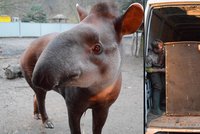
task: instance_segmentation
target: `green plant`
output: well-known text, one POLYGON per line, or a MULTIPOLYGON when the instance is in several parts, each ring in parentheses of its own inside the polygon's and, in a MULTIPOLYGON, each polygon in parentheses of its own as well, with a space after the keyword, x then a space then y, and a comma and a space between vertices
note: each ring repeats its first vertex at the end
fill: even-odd
POLYGON ((30 10, 31 11, 28 11, 26 15, 22 18, 22 22, 31 22, 46 23, 47 21, 47 16, 43 9, 41 5, 33 5, 30 10))
POLYGON ((129 0, 128 2, 126 1, 121 2, 121 4, 120 8, 121 12, 125 11, 132 3, 138 3, 143 4, 143 1, 145 0, 129 0))

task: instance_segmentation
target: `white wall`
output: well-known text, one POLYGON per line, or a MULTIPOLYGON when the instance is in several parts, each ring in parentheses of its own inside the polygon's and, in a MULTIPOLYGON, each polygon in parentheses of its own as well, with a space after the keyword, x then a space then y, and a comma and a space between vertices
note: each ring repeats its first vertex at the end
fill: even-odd
POLYGON ((77 24, 72 24, 50 23, 28 23, 16 22, 13 22, 9 23, 0 23, 0 37, 38 37, 42 35, 44 35, 50 33, 57 32, 61 32, 66 31, 74 27, 77 24))

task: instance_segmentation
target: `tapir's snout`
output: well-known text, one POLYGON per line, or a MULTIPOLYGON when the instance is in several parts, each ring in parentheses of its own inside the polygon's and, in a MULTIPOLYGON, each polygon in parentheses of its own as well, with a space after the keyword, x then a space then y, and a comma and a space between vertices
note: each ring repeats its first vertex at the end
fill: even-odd
POLYGON ((32 82, 35 87, 38 87, 48 91, 49 90, 50 90, 57 84, 55 78, 57 77, 53 77, 51 71, 47 68, 44 66, 42 67, 37 67, 34 71, 32 79, 32 82))
POLYGON ((47 91, 54 89, 56 87, 62 86, 65 83, 69 84, 69 86, 72 81, 77 81, 77 79, 79 79, 82 73, 81 68, 79 64, 80 62, 75 57, 79 54, 73 55, 72 51, 76 51, 72 49, 74 48, 72 47, 66 47, 65 45, 51 44, 51 48, 50 46, 40 57, 38 61, 35 66, 32 77, 32 82, 35 87, 38 87, 43 89, 47 91))
POLYGON ((38 69, 33 73, 32 82, 35 87, 38 87, 48 91, 58 87, 63 86, 64 83, 68 83, 70 86, 70 82, 75 81, 80 78, 81 74, 81 72, 80 70, 76 70, 68 72, 67 70, 67 72, 63 72, 63 73, 57 71, 57 72, 52 70, 44 69, 44 67, 40 68, 36 68, 38 69))

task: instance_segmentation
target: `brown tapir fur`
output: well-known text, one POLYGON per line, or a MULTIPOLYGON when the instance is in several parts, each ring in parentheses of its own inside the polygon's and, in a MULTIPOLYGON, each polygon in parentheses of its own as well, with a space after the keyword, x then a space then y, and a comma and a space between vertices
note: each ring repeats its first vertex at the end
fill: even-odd
POLYGON ((77 5, 77 9, 80 19, 80 23, 70 30, 62 33, 56 33, 43 36, 38 39, 36 39, 24 53, 21 58, 20 62, 23 73, 28 83, 35 92, 34 107, 34 114, 35 118, 40 118, 40 113, 44 125, 48 128, 52 128, 54 127, 52 123, 48 118, 45 108, 45 100, 46 92, 50 90, 54 90, 62 95, 65 99, 68 111, 70 129, 72 134, 81 134, 80 125, 80 119, 82 115, 88 108, 92 108, 93 124, 93 134, 100 134, 101 132, 107 117, 109 108, 113 102, 117 99, 121 88, 121 72, 120 68, 121 64, 121 49, 122 45, 120 43, 123 35, 134 33, 141 25, 143 18, 143 9, 141 5, 137 3, 131 5, 123 15, 119 15, 117 6, 111 2, 100 2, 93 6, 89 14, 82 8, 77 5))

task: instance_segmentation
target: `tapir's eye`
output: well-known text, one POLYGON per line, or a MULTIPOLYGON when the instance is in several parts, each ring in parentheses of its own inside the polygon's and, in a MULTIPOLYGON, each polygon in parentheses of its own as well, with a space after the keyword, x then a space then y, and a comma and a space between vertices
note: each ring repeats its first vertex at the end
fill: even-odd
POLYGON ((101 45, 102 44, 97 44, 92 47, 92 52, 97 55, 101 54, 103 50, 103 49, 101 45))

